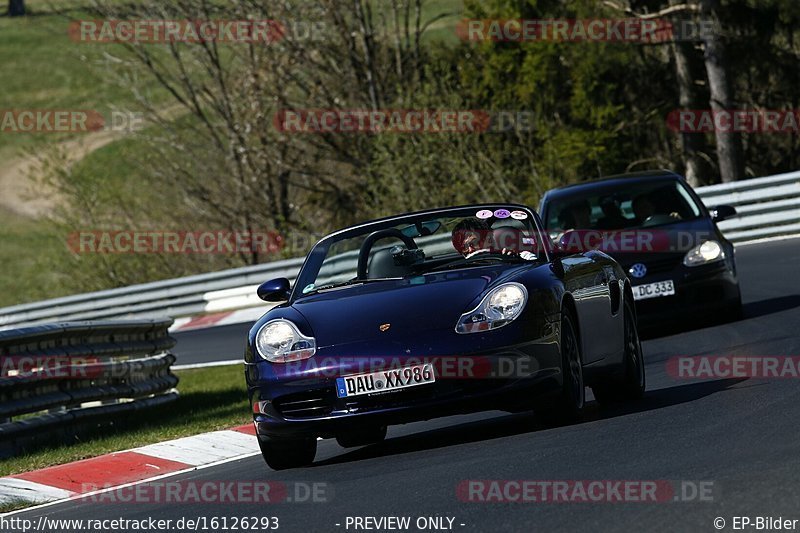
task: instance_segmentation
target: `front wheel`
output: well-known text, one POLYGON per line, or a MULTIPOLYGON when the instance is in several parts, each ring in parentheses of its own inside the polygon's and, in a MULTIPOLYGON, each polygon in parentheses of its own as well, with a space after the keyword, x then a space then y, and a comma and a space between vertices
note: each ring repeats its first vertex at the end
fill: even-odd
POLYGON ((735 322, 744 319, 744 314, 740 290, 737 288, 737 295, 730 303, 723 312, 723 322, 735 322))
POLYGON ((624 307, 624 373, 622 379, 610 383, 606 382, 593 387, 593 392, 599 404, 606 404, 620 402, 633 401, 641 398, 644 394, 646 383, 643 353, 631 304, 626 301, 624 307))
POLYGON ((571 423, 579 420, 583 412, 585 401, 585 388, 582 370, 582 361, 578 339, 571 316, 563 311, 561 319, 561 344, 562 366, 562 387, 555 407, 541 413, 542 417, 547 423, 556 424, 571 423))
POLYGON ((267 465, 274 470, 279 470, 302 467, 312 464, 317 450, 317 442, 315 438, 305 439, 295 439, 265 438, 259 437, 258 440, 260 449, 263 457, 267 465))

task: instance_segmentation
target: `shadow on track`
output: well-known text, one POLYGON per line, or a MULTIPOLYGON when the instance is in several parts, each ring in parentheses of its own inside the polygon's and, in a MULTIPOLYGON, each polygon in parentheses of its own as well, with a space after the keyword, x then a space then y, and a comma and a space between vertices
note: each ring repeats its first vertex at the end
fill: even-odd
POLYGON ((745 319, 756 318, 794 309, 800 307, 800 295, 793 294, 744 304, 743 309, 745 319))
POLYGON ((711 315, 704 317, 656 326, 649 325, 645 326, 640 325, 640 335, 642 340, 650 340, 682 333, 690 332, 711 327, 721 326, 727 324, 734 324, 739 321, 759 318, 794 309, 800 308, 800 295, 794 294, 747 303, 742 306, 742 318, 732 321, 723 317, 711 315))
MULTIPOLYGON (((554 428, 538 421, 533 413, 507 415, 477 422, 470 422, 390 439, 378 444, 363 447, 323 461, 315 462, 313 466, 318 467, 372 458, 395 455, 494 439, 546 430, 554 428)), ((745 378, 737 378, 686 384, 647 392, 642 400, 636 403, 609 408, 600 408, 596 402, 588 404, 585 419, 575 425, 637 413, 644 412, 694 401, 725 390, 745 380, 745 378)))

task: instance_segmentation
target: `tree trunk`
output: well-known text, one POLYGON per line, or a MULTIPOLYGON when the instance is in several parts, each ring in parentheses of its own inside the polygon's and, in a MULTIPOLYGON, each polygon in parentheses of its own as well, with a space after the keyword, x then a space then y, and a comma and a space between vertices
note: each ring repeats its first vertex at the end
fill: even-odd
MULTIPOLYGON (((719 0, 701 0, 701 17, 714 22, 714 28, 704 39, 705 50, 704 57, 710 92, 710 107, 714 114, 732 109, 732 102, 730 84, 730 74, 726 54, 726 46, 723 36, 719 34, 721 26, 718 15, 719 0)), ((743 168, 741 139, 739 134, 735 132, 720 131, 715 127, 717 155, 721 179, 724 183, 743 179, 744 175, 743 168)))
MULTIPOLYGON (((681 147, 684 161, 684 173, 690 184, 694 187, 713 183, 712 171, 703 155, 709 152, 705 134, 697 132, 680 132, 681 147)), ((683 110, 697 109, 703 106, 698 105, 699 100, 695 86, 695 78, 690 57, 693 50, 690 44, 673 42, 671 47, 675 61, 676 78, 678 83, 679 97, 679 107, 683 110)))
POLYGON ((25 16, 25 9, 24 0, 9 0, 8 14, 10 17, 19 16, 25 16))
MULTIPOLYGON (((699 109, 703 106, 699 103, 703 97, 697 93, 696 81, 700 57, 696 52, 693 43, 679 42, 673 41, 670 46, 675 62, 676 79, 678 84, 679 100, 679 107, 683 110, 699 109)), ((688 132, 680 132, 681 149, 684 162, 684 174, 690 184, 694 187, 710 184, 715 181, 708 160, 702 156, 709 153, 709 148, 704 133, 688 132)), ((669 6, 676 6, 684 0, 669 0, 669 6)))

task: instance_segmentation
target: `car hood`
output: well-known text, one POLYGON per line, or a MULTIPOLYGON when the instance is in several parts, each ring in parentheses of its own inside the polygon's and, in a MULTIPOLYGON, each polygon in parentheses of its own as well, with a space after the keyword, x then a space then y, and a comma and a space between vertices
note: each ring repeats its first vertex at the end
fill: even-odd
POLYGON ((687 252, 707 240, 714 240, 718 239, 713 225, 709 219, 703 218, 696 219, 660 226, 623 230, 637 235, 627 243, 635 243, 627 246, 618 239, 612 246, 601 247, 607 253, 620 263, 626 269, 636 263, 643 263, 647 265, 655 264, 665 269, 678 266, 687 252))
POLYGON ((293 303, 292 307, 306 318, 320 347, 374 339, 390 342, 405 338, 417 332, 433 330, 453 330, 460 315, 472 308, 487 289, 515 277, 517 273, 528 267, 513 265, 493 265, 453 271, 440 272, 399 280, 390 280, 339 288, 301 298, 293 303), (389 328, 382 332, 380 326, 387 324, 389 328))

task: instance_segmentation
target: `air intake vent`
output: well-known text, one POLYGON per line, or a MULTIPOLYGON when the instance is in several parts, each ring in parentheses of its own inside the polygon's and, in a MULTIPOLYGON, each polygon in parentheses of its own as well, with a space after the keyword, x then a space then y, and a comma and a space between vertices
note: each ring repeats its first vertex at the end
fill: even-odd
POLYGON ((311 418, 329 415, 333 409, 332 396, 334 391, 325 389, 282 396, 273 402, 278 411, 284 416, 288 418, 311 418))

